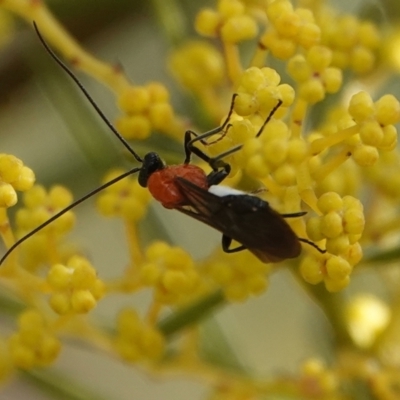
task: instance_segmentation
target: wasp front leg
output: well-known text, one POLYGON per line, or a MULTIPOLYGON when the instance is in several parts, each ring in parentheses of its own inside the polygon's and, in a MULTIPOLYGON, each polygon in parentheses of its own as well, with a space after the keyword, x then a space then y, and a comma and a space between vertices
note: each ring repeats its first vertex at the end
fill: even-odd
POLYGON ((210 136, 221 131, 224 127, 218 127, 218 128, 200 136, 199 136, 194 132, 189 130, 185 132, 185 159, 184 163, 189 164, 191 159, 191 155, 194 154, 204 161, 208 163, 213 170, 207 177, 208 186, 216 185, 222 182, 229 174, 231 170, 231 166, 220 158, 213 158, 209 156, 193 144, 198 138, 200 141, 200 137, 204 138, 206 135, 210 136))
POLYGON ((222 239, 222 248, 224 252, 229 253, 234 253, 248 249, 247 248, 247 247, 243 245, 241 245, 235 248, 230 248, 230 246, 232 243, 232 238, 223 234, 222 239))

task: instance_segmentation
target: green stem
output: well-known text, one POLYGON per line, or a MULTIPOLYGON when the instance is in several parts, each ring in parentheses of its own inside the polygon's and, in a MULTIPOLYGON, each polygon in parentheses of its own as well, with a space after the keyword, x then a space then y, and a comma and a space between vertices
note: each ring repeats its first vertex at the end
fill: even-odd
POLYGON ((187 18, 182 11, 181 7, 176 0, 152 0, 153 8, 159 22, 165 33, 171 44, 175 46, 182 42, 182 39, 186 37, 188 23, 187 18))
POLYGON ((187 327, 195 323, 209 314, 217 307, 221 305, 226 301, 221 290, 219 290, 195 302, 184 308, 183 308, 169 316, 159 323, 158 327, 165 336, 170 336, 187 327))

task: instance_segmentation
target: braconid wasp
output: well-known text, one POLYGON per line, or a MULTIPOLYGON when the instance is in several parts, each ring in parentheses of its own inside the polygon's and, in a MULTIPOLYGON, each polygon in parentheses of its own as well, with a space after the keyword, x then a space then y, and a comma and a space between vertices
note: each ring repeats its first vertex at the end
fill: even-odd
MULTIPOLYGON (((153 197, 166 208, 177 210, 210 226, 222 233, 222 247, 225 252, 232 253, 247 249, 263 262, 275 262, 299 256, 301 249, 301 242, 307 243, 322 253, 326 252, 307 239, 298 238, 284 218, 302 217, 307 212, 299 212, 287 214, 280 214, 271 208, 267 202, 253 195, 219 185, 229 174, 232 167, 222 159, 242 149, 242 145, 238 145, 215 157, 210 157, 194 144, 199 141, 206 144, 205 139, 223 131, 229 127, 229 121, 233 112, 236 95, 233 95, 228 115, 221 126, 199 135, 192 131, 186 131, 184 138, 185 159, 181 165, 167 166, 156 152, 147 153, 142 159, 129 145, 107 118, 74 74, 49 47, 34 22, 34 27, 39 38, 46 50, 55 61, 72 79, 112 132, 142 166, 135 167, 97 188, 71 204, 18 240, 11 246, 0 260, 0 265, 22 243, 55 220, 84 201, 124 178, 137 172, 139 184, 143 187, 147 187, 153 197), (190 164, 192 153, 209 164, 212 170, 208 175, 200 167, 190 164), (234 248, 230 247, 233 240, 241 244, 234 248)), ((256 138, 261 135, 265 127, 282 103, 279 99, 257 133, 256 138)))

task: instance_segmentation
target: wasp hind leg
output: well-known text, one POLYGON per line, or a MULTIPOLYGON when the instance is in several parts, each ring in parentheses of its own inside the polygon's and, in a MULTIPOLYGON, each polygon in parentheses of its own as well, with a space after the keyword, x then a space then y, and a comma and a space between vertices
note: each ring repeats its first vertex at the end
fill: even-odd
POLYGON ((225 235, 223 235, 222 238, 222 248, 224 252, 229 253, 234 253, 248 249, 247 248, 247 247, 243 245, 241 245, 235 248, 230 248, 230 246, 232 242, 232 238, 229 237, 225 235))
POLYGON ((303 238, 298 238, 298 240, 311 246, 315 248, 316 250, 322 254, 324 254, 326 253, 326 249, 322 249, 319 247, 313 242, 307 239, 303 238))

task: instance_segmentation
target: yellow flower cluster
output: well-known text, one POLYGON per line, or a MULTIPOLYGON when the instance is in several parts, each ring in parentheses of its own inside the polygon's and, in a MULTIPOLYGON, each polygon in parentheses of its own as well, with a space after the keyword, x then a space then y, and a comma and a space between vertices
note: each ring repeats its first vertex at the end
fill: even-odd
MULTIPOLYGON (((359 135, 360 145, 369 146, 375 149, 376 155, 373 159, 366 164, 371 166, 378 157, 378 150, 385 150, 389 151, 395 149, 397 142, 397 130, 394 125, 400 120, 400 102, 392 95, 384 95, 374 103, 370 96, 365 92, 359 92, 352 97, 349 106, 349 112, 354 121, 359 125, 359 135)), ((361 146, 357 146, 353 153, 357 154, 361 146)), ((358 157, 355 157, 355 161, 357 162, 358 157)), ((361 161, 362 166, 366 163, 361 161)))
MULTIPOLYGON (((120 217, 132 222, 141 220, 146 213, 151 197, 148 190, 141 187, 135 178, 126 178, 109 187, 98 196, 97 203, 97 208, 102 215, 109 217, 120 217)), ((108 173, 103 182, 103 184, 115 178, 123 173, 123 171, 118 169, 108 173)))
POLYGON ((287 59, 294 54, 298 46, 307 49, 320 42, 321 36, 321 27, 316 23, 314 14, 309 10, 305 8, 294 8, 291 2, 287 0, 277 0, 269 3, 266 7, 266 15, 270 24, 266 31, 262 36, 259 43, 266 49, 271 51, 274 56, 281 59, 287 59))
MULTIPOLYGON (((69 205, 73 199, 71 193, 65 188, 59 185, 53 186, 48 192, 42 185, 36 185, 25 193, 23 199, 24 208, 19 209, 16 216, 17 227, 21 235, 30 231, 47 220, 55 214, 69 205)), ((52 234, 58 235, 62 235, 71 230, 75 222, 75 218, 73 212, 68 212, 59 218, 52 224, 44 229, 42 233, 51 231, 52 234)))
POLYGON ((302 381, 299 386, 301 395, 305 398, 334 399, 341 397, 336 397, 339 384, 338 378, 333 371, 329 370, 320 359, 313 358, 303 362, 300 380, 302 381))
POLYGON ((325 239, 326 247, 328 253, 325 255, 315 254, 311 254, 303 258, 300 267, 300 271, 304 279, 308 282, 314 284, 324 281, 326 288, 332 292, 340 290, 348 285, 350 280, 350 275, 354 266, 359 263, 362 257, 362 250, 359 243, 364 227, 365 222, 363 211, 363 207, 360 201, 350 196, 340 197, 336 192, 326 192, 318 200, 317 207, 323 214, 318 217, 311 217, 307 222, 307 232, 310 239, 317 242, 325 239))
POLYGON ((246 9, 244 3, 238 0, 220 0, 217 5, 217 9, 207 8, 200 11, 197 15, 195 26, 197 32, 205 36, 213 37, 220 36, 224 42, 233 43, 237 43, 246 40, 252 39, 258 34, 258 27, 256 21, 251 16, 246 14, 246 9))
POLYGON ((9 350, 12 362, 15 367, 26 369, 52 364, 57 357, 61 349, 61 343, 55 335, 51 326, 40 311, 31 309, 24 312, 18 317, 18 330, 9 338, 9 350))
POLYGON ((145 139, 150 136, 151 132, 154 130, 169 132, 174 119, 174 115, 172 107, 169 101, 169 94, 166 88, 160 83, 153 82, 143 86, 130 86, 121 91, 118 101, 119 106, 123 113, 116 121, 116 125, 120 133, 127 139, 145 139))
POLYGON ((190 299, 198 294, 200 281, 199 272, 196 270, 194 261, 184 250, 178 247, 171 247, 163 242, 155 242, 146 248, 145 260, 140 270, 140 275, 141 281, 144 285, 152 287, 154 291, 154 299, 161 304, 178 304, 189 301, 190 299))
MULTIPOLYGON (((53 186, 48 192, 42 185, 35 185, 31 189, 24 193, 23 201, 24 207, 19 209, 16 214, 16 220, 17 236, 22 237, 63 209, 69 205, 73 199, 71 193, 65 188, 59 185, 53 186)), ((63 237, 72 229, 75 223, 75 216, 72 211, 68 211, 54 222, 43 229, 21 245, 23 262, 26 269, 35 269, 40 263, 59 259, 58 252, 58 245, 63 237)))
POLYGON ((17 195, 16 191, 25 191, 31 188, 35 180, 35 176, 32 170, 22 164, 24 163, 14 156, 2 153, 0 156, 0 208, 7 208, 13 206, 17 203, 17 195))
POLYGON ((132 309, 125 309, 119 313, 117 321, 117 332, 114 339, 114 343, 116 350, 124 360, 131 362, 136 362, 146 360, 157 360, 162 356, 165 346, 165 340, 161 333, 155 328, 140 319, 136 311, 132 309))
POLYGON ((245 300, 252 296, 258 295, 264 292, 268 286, 268 276, 272 269, 270 264, 266 264, 254 259, 252 255, 247 252, 236 253, 234 258, 220 250, 217 255, 208 261, 202 266, 203 276, 209 276, 217 286, 222 288, 225 297, 230 301, 236 302, 245 300))
MULTIPOLYGON (((169 66, 174 77, 186 88, 197 95, 201 99, 209 114, 216 118, 220 118, 223 109, 217 95, 217 90, 221 88, 226 79, 225 67, 223 58, 219 51, 209 43, 197 40, 192 40, 183 44, 170 55, 169 66)), ((180 136, 182 139, 182 130, 180 136)))
POLYGON ((56 264, 51 267, 47 275, 47 282, 49 285, 52 293, 49 299, 49 303, 51 307, 56 313, 61 315, 75 313, 79 314, 86 313, 93 309, 96 305, 98 300, 103 297, 105 289, 104 284, 101 280, 97 278, 95 269, 85 258, 78 256, 72 256, 65 265, 61 264, 56 264))
POLYGON ((322 32, 321 43, 328 47, 332 50, 332 64, 341 69, 349 68, 355 72, 360 74, 364 74, 370 72, 375 67, 377 50, 381 44, 381 35, 376 26, 371 21, 363 21, 351 15, 341 15, 331 9, 327 9, 320 13, 317 18, 318 24, 323 27, 322 32))
POLYGON ((327 46, 315 45, 308 49, 305 55, 301 54, 294 55, 288 62, 287 69, 290 76, 295 80, 298 85, 297 95, 310 104, 314 104, 323 100, 327 94, 337 93, 342 84, 342 70, 336 67, 332 67, 332 52, 327 46))

